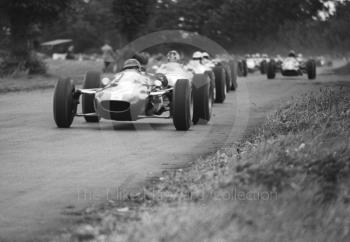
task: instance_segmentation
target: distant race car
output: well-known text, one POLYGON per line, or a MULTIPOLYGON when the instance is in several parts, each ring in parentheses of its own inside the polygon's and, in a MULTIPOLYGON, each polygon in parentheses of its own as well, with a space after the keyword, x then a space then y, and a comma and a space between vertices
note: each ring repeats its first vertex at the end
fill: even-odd
POLYGON ((191 60, 185 66, 186 69, 194 73, 199 74, 207 73, 209 75, 213 88, 215 102, 219 103, 223 103, 225 101, 227 93, 232 90, 236 90, 238 88, 237 81, 237 65, 235 61, 232 57, 226 56, 217 56, 213 59, 210 59, 209 53, 196 51, 193 55, 191 60))
POLYGON ((272 59, 268 62, 267 69, 267 78, 270 79, 274 79, 276 75, 276 72, 280 72, 284 76, 302 76, 305 72, 308 76, 308 79, 315 79, 316 77, 316 64, 315 60, 311 59, 307 60, 294 57, 288 57, 281 61, 282 62, 278 62, 274 59, 272 59))
POLYGON ((63 128, 69 128, 75 116, 83 116, 87 122, 99 122, 101 118, 109 120, 120 121, 134 121, 143 118, 151 117, 166 118, 172 118, 174 126, 178 130, 188 130, 192 122, 195 123, 200 119, 209 121, 211 117, 213 96, 210 84, 209 77, 205 74, 193 74, 184 70, 180 67, 174 65, 172 69, 165 70, 163 73, 159 73, 152 76, 142 72, 134 70, 125 70, 116 74, 111 78, 106 77, 101 79, 100 73, 94 72, 88 72, 85 77, 84 83, 81 89, 76 88, 72 80, 68 78, 59 80, 55 88, 54 95, 53 109, 54 119, 58 127, 63 128), (77 113, 77 107, 80 102, 81 97, 82 113, 77 113), (168 117, 161 116, 164 112, 169 112, 168 117))
POLYGON ((238 87, 237 78, 238 74, 238 65, 234 57, 229 55, 217 55, 214 59, 210 60, 208 54, 206 58, 205 56, 203 62, 208 64, 205 64, 215 73, 216 81, 217 86, 221 82, 217 80, 219 77, 219 80, 223 79, 224 83, 226 83, 225 91, 224 93, 230 92, 231 91, 235 91, 238 87), (222 74, 222 70, 224 70, 223 76, 222 74))

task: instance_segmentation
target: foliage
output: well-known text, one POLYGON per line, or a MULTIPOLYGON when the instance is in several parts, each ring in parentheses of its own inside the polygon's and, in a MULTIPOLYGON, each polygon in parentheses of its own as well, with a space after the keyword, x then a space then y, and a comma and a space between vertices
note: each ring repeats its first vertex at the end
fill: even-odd
POLYGON ((132 41, 137 35, 140 32, 147 27, 147 23, 150 16, 155 5, 155 0, 141 1, 117 0, 113 0, 112 10, 113 12, 116 26, 120 32, 127 42, 132 41))
POLYGON ((109 201, 101 207, 93 208, 88 212, 80 226, 56 241, 70 241, 75 238, 89 233, 92 239, 98 239, 116 241, 334 241, 349 241, 350 236, 348 215, 350 200, 350 95, 349 88, 337 88, 325 89, 295 98, 270 116, 260 131, 252 135, 251 142, 245 140, 231 148, 226 148, 207 158, 194 161, 189 167, 164 171, 159 179, 154 178, 139 192, 132 192, 123 199, 109 201))
POLYGON ((24 66, 29 68, 29 72, 45 71, 45 67, 36 60, 31 60, 30 50, 33 49, 36 39, 40 34, 40 24, 52 22, 59 15, 60 11, 68 7, 70 3, 70 0, 38 0, 34 1, 18 0, 6 0, 1 3, 1 9, 2 19, 0 27, 6 31, 5 35, 9 36, 10 42, 11 53, 14 58, 13 62, 20 64, 24 61, 24 66))
POLYGON ((340 52, 348 48, 350 44, 349 23, 349 10, 350 2, 334 0, 336 11, 325 19, 320 18, 320 12, 328 12, 326 0, 225 0, 209 0, 205 1, 197 0, 151 0, 147 1, 139 0, 130 1, 126 0, 57 0, 53 1, 43 0, 34 1, 16 0, 2 0, 0 11, 0 47, 5 48, 9 43, 13 53, 20 56, 27 52, 28 43, 35 41, 49 40, 57 38, 68 38, 73 39, 76 52, 98 51, 103 42, 108 39, 114 48, 119 48, 141 35, 160 30, 171 29, 182 29, 198 33, 207 36, 225 47, 236 52, 255 51, 267 51, 272 53, 292 48, 301 51, 307 50, 311 53, 320 49, 340 52))

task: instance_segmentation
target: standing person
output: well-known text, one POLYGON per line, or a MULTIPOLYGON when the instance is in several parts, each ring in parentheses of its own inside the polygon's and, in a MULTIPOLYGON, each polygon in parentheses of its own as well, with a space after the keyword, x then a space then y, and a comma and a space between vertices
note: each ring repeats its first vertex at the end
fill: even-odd
POLYGON ((112 47, 109 45, 109 41, 105 41, 105 43, 101 48, 102 53, 103 53, 102 57, 104 62, 104 65, 103 72, 111 72, 111 68, 113 67, 113 63, 115 62, 115 54, 112 47))
POLYGON ((71 60, 75 59, 74 52, 74 45, 71 45, 68 47, 66 59, 70 59, 71 60))

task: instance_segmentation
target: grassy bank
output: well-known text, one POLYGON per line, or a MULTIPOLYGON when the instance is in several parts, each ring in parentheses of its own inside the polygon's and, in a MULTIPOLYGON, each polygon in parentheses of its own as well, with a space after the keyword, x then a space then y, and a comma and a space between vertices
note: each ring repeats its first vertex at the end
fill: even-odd
POLYGON ((103 206, 85 212, 84 219, 75 228, 55 239, 55 241, 81 241, 85 240, 106 241, 303 241, 350 241, 350 120, 350 88, 325 89, 293 99, 267 118, 263 126, 240 143, 229 149, 219 151, 213 156, 195 161, 190 167, 163 173, 162 177, 153 179, 141 191, 129 194, 122 199, 111 201, 103 206))
POLYGON ((77 84, 81 84, 84 76, 87 71, 101 71, 102 63, 97 62, 93 61, 84 61, 62 60, 55 60, 47 59, 46 63, 48 67, 48 74, 42 75, 29 75, 26 73, 18 73, 13 76, 0 77, 0 93, 3 93, 17 91, 27 91, 31 90, 53 88, 55 85, 59 77, 71 77, 77 84))
POLYGON ((349 75, 350 73, 350 63, 347 63, 347 64, 334 70, 334 73, 338 75, 349 75))

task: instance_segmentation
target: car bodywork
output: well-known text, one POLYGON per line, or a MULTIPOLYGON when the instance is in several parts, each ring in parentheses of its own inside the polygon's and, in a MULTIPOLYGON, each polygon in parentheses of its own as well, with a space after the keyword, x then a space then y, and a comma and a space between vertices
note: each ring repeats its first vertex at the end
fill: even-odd
POLYGON ((100 118, 117 121, 134 121, 143 118, 151 117, 164 118, 172 118, 176 129, 181 130, 188 130, 192 121, 192 117, 197 117, 193 120, 193 124, 201 118, 209 122, 211 115, 211 102, 209 91, 202 93, 200 88, 192 88, 195 82, 198 87, 205 87, 209 86, 209 79, 204 75, 194 75, 180 66, 173 65, 165 67, 162 73, 152 75, 132 69, 123 71, 116 74, 111 78, 106 77, 101 80, 100 74, 95 72, 88 72, 86 75, 83 88, 77 90, 70 79, 60 79, 56 86, 54 96, 54 118, 58 127, 66 128, 70 127, 74 116, 83 116, 87 122, 98 122, 100 118), (77 106, 80 102, 80 96, 82 99, 82 113, 77 113, 77 106), (204 99, 204 104, 195 110, 193 108, 193 104, 202 103, 204 99), (161 115, 169 110, 169 115, 161 115), (210 111, 205 112, 205 108, 210 111))
POLYGON ((283 76, 303 76, 301 75, 306 74, 308 75, 308 79, 315 79, 316 77, 316 64, 314 60, 312 59, 306 60, 302 58, 290 57, 288 57, 282 60, 278 61, 277 61, 273 59, 270 60, 267 67, 267 75, 268 79, 274 79, 276 74, 276 72, 280 72, 283 76))

